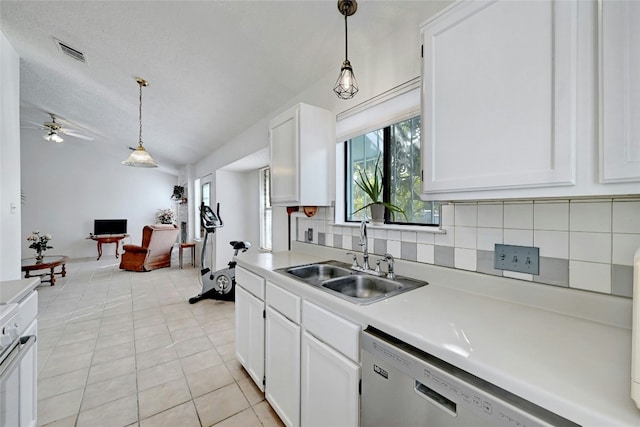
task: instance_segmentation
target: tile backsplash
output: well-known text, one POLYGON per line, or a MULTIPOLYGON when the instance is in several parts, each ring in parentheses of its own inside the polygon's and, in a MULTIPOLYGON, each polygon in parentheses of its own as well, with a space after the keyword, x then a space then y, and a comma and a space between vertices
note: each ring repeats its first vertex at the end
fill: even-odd
MULTIPOLYGON (((553 285, 627 297, 632 297, 632 265, 634 253, 640 246, 640 198, 545 200, 453 203, 441 206, 442 232, 436 229, 423 227, 407 230, 390 227, 368 227, 369 252, 378 255, 389 253, 396 258, 553 285), (533 275, 493 269, 495 243, 540 247, 540 275, 533 275)), ((297 217, 297 241, 306 242, 306 230, 313 228, 313 239, 311 243, 361 252, 358 224, 342 225, 334 224, 334 208, 320 208, 313 218, 297 217)))

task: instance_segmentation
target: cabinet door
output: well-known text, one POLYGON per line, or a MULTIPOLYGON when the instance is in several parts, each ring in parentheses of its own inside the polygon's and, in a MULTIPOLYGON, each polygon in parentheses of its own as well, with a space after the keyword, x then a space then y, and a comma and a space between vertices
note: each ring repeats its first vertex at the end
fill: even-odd
POLYGON ((299 199, 299 172, 298 168, 299 124, 299 109, 295 108, 288 111, 279 116, 271 122, 270 137, 271 161, 271 199, 272 203, 296 203, 299 199))
POLYGON ((455 197, 456 192, 569 185, 575 184, 577 119, 577 5, 575 1, 485 1, 481 2, 459 2, 422 26, 423 59, 422 126, 423 191, 433 199, 455 197))
POLYGON ((265 390, 266 398, 287 427, 299 426, 300 402, 300 327, 272 308, 267 306, 266 311, 265 367, 265 375, 266 379, 265 390))
POLYGON ((640 65, 640 3, 633 1, 603 1, 600 5, 600 65, 601 69, 600 82, 600 182, 604 183, 634 181, 640 180, 640 106, 640 82, 636 76, 640 65))
POLYGON ((236 339, 235 341, 237 358, 247 371, 260 390, 264 392, 264 316, 264 302, 240 287, 236 285, 235 318, 236 339))
POLYGON ((358 365, 305 331, 302 338, 301 422, 302 427, 310 427, 314 426, 323 427, 330 426, 357 427, 359 423, 359 387, 360 369, 358 365))

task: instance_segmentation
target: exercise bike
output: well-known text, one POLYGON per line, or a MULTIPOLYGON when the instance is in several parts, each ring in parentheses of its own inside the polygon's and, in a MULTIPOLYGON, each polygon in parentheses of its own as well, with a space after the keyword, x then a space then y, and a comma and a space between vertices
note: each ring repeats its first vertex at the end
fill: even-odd
MULTIPOLYGON (((214 299, 228 301, 234 301, 235 297, 235 270, 236 262, 232 260, 228 263, 228 267, 214 272, 205 266, 207 243, 210 234, 214 234, 216 229, 224 226, 220 213, 219 202, 217 205, 217 213, 214 213, 212 209, 203 202, 200 207, 200 211, 201 225, 206 231, 201 254, 201 276, 202 292, 198 295, 189 299, 189 303, 193 304, 203 299, 214 299)), ((239 251, 246 252, 251 246, 250 242, 232 241, 230 243, 234 250, 234 256, 238 255, 239 251)))

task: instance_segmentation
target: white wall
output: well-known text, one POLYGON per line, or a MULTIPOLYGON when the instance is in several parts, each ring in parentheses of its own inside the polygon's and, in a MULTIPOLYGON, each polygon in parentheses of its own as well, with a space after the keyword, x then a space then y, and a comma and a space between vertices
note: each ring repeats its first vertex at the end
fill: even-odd
POLYGON ((19 91, 19 57, 4 35, 0 32, 0 280, 12 280, 20 278, 20 241, 21 219, 20 188, 20 166, 19 91))
MULTIPOLYGON (((53 235, 51 254, 63 254, 74 258, 97 257, 96 243, 86 238, 93 229, 93 219, 128 218, 128 232, 131 237, 125 243, 141 244, 142 226, 155 223, 155 215, 158 209, 177 208, 170 198, 178 177, 155 169, 128 167, 119 163, 129 155, 125 150, 122 159, 110 156, 99 149, 100 140, 86 142, 66 136, 63 143, 57 144, 44 141, 40 131, 23 129, 21 149, 22 167, 22 189, 26 197, 22 211, 22 257, 33 257, 33 250, 28 249, 26 237, 33 229, 53 235)), ((115 254, 115 244, 103 245, 103 260, 115 254)))
MULTIPOLYGON (((324 77, 258 122, 195 165, 195 177, 203 176, 268 146, 268 124, 269 120, 296 103, 302 102, 327 109, 337 114, 420 75, 420 47, 419 24, 446 6, 446 3, 432 2, 430 12, 425 12, 425 16, 414 16, 412 21, 407 23, 385 38, 384 42, 366 45, 365 49, 349 49, 349 58, 354 68, 360 90, 354 99, 345 101, 338 98, 332 91, 342 61, 337 54, 336 69, 327 73, 324 77)), ((280 237, 287 235, 286 209, 274 209, 273 218, 274 250, 283 250, 284 243, 280 237)))
POLYGON ((252 245, 251 251, 256 251, 259 247, 260 232, 259 227, 260 222, 259 211, 259 175, 258 170, 242 172, 237 172, 218 170, 215 175, 215 196, 220 205, 220 214, 224 222, 224 227, 217 230, 215 234, 215 269, 224 268, 231 259, 233 254, 229 241, 249 241, 252 245))
MULTIPOLYGON (((350 50, 350 59, 360 87, 360 91, 353 100, 340 100, 333 92, 333 86, 337 78, 341 61, 336 61, 336 68, 305 91, 299 94, 252 126, 200 161, 195 165, 196 177, 205 175, 268 146, 268 124, 269 120, 298 102, 303 102, 327 109, 337 114, 377 95, 420 75, 420 59, 419 24, 432 15, 416 17, 414 22, 409 22, 385 39, 384 43, 378 43, 360 51, 350 50)), ((434 13, 444 7, 445 3, 434 3, 433 8, 434 13)))

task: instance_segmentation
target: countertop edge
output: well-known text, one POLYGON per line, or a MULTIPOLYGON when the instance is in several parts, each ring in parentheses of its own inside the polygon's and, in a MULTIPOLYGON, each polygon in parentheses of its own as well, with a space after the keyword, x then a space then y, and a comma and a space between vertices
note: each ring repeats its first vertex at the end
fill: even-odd
POLYGON ((0 282, 0 304, 5 304, 18 303, 23 299, 38 286, 40 285, 40 277, 32 277, 32 278, 3 281, 0 282))

